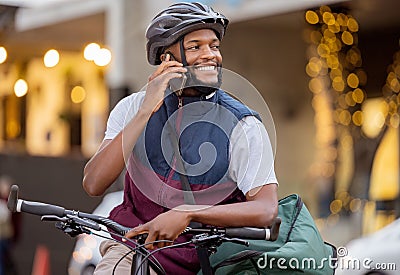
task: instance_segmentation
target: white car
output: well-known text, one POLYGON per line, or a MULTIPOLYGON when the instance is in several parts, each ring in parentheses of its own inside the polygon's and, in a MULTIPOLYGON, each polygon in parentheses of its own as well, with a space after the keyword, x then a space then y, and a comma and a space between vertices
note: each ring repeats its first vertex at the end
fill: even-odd
MULTIPOLYGON (((68 275, 84 275, 93 274, 95 268, 97 264, 100 260, 101 256, 99 252, 99 246, 101 242, 106 239, 93 235, 82 234, 77 237, 77 240, 69 263, 68 270, 68 275)), ((119 191, 105 195, 102 201, 98 206, 93 212, 93 214, 99 215, 107 217, 110 211, 116 206, 120 204, 123 200, 123 191, 119 191)), ((108 235, 105 233, 101 232, 102 235, 108 235)))
POLYGON ((391 275, 400 274, 400 219, 395 220, 395 221, 371 235, 350 241, 345 247, 339 247, 337 251, 338 255, 338 267, 335 274, 338 275, 356 274, 365 275, 376 275, 380 274, 391 275))

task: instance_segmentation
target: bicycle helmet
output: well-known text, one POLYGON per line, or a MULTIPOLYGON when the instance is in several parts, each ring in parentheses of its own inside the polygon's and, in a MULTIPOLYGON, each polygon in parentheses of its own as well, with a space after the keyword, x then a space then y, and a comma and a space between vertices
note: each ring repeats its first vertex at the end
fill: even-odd
POLYGON ((182 2, 171 5, 154 17, 146 31, 147 45, 146 44, 148 62, 152 65, 158 65, 161 63, 160 56, 165 48, 176 42, 186 34, 196 30, 205 29, 210 29, 214 30, 218 38, 222 40, 228 24, 229 22, 225 16, 215 11, 210 7, 201 3, 195 2, 191 3, 182 2))

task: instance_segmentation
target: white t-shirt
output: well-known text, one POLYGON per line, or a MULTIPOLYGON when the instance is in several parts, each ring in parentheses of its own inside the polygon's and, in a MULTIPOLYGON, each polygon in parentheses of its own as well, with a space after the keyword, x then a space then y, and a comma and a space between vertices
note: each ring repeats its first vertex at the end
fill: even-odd
MULTIPOLYGON (((246 116, 236 125, 232 132, 230 137, 229 156, 230 161, 229 166, 229 175, 232 180, 237 183, 239 189, 245 194, 252 189, 264 185, 272 183, 278 183, 275 175, 274 166, 274 156, 272 147, 266 130, 263 124, 253 116, 246 116)), ((138 111, 143 100, 145 92, 141 91, 130 95, 122 99, 112 110, 108 119, 107 126, 104 139, 113 139, 126 125, 138 111)))

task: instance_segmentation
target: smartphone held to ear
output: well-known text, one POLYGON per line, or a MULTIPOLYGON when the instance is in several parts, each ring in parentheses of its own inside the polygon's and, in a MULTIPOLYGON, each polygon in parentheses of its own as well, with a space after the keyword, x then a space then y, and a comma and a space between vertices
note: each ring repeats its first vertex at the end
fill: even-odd
MULTIPOLYGON (((182 74, 182 77, 180 78, 174 78, 169 81, 169 84, 172 91, 177 93, 179 97, 181 95, 182 91, 185 87, 186 82, 187 78, 186 74, 182 74)), ((168 61, 175 61, 176 59, 172 53, 170 52, 166 52, 162 59, 162 61, 164 61, 168 59, 168 61), (169 57, 169 58, 166 57, 170 56, 169 57)))

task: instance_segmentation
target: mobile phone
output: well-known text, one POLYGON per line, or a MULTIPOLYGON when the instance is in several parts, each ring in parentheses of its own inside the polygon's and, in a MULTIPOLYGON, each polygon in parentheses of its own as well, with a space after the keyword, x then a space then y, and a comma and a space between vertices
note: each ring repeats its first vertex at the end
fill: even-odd
MULTIPOLYGON (((182 77, 180 78, 174 78, 169 81, 169 85, 172 91, 177 93, 179 97, 181 95, 186 83, 187 78, 186 74, 182 74, 182 77)), ((168 54, 170 55, 170 61, 176 61, 176 59, 172 53, 168 51, 168 52, 165 53, 165 55, 168 54)))

